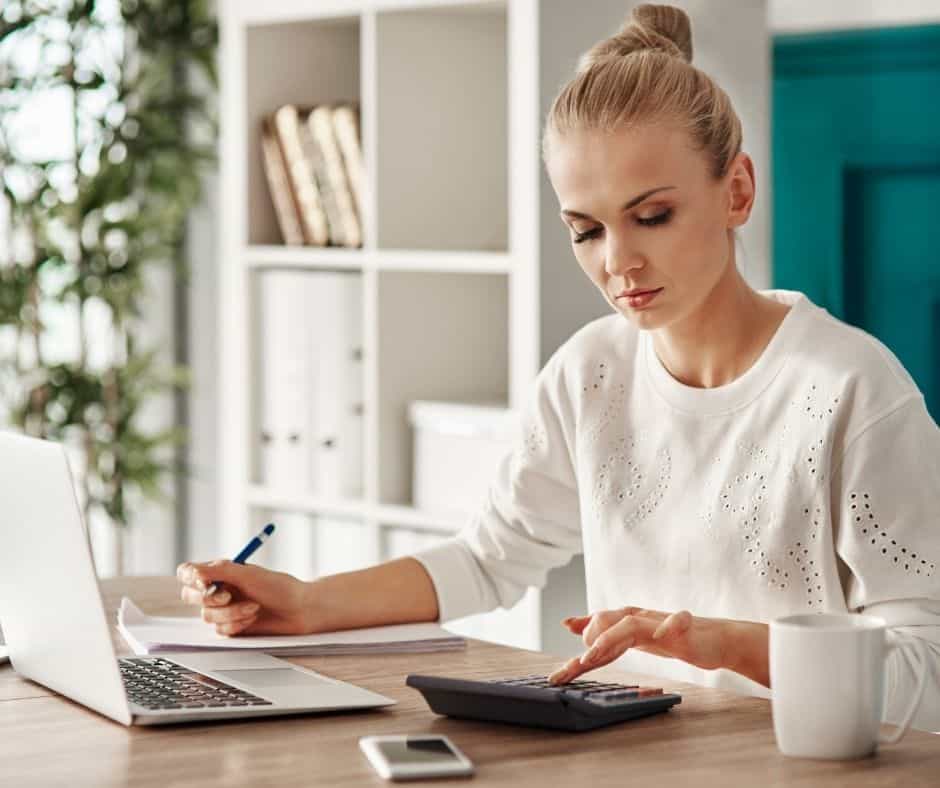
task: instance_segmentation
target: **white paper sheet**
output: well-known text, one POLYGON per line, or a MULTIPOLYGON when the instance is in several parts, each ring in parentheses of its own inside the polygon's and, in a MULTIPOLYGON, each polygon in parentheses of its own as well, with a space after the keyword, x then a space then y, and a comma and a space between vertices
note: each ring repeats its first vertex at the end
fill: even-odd
POLYGON ((465 647, 465 640, 433 624, 408 624, 297 636, 248 636, 226 637, 217 634, 213 628, 197 617, 163 617, 146 615, 128 597, 124 597, 118 612, 118 628, 130 648, 138 655, 170 651, 207 650, 213 649, 228 650, 252 649, 275 655, 311 655, 426 652, 457 650, 465 647))

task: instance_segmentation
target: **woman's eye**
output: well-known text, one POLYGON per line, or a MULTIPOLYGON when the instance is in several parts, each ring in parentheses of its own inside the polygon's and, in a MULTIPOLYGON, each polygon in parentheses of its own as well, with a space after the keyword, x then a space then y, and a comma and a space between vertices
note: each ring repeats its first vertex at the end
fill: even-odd
POLYGON ((581 233, 574 231, 573 243, 581 243, 587 240, 591 240, 599 236, 602 228, 598 227, 585 231, 581 233))
POLYGON ((645 218, 641 217, 637 217, 637 222, 644 226, 653 226, 663 224, 668 221, 672 214, 672 209, 668 209, 654 216, 645 218))

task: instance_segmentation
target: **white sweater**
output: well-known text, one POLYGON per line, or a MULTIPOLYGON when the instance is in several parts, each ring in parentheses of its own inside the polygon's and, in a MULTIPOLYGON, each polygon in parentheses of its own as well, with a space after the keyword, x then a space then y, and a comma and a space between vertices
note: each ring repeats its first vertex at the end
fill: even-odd
MULTIPOLYGON (((834 318, 800 293, 768 290, 764 294, 793 306, 757 362, 734 382, 712 389, 691 388, 676 381, 660 363, 649 336, 616 313, 592 322, 563 344, 540 373, 522 419, 523 430, 516 450, 502 461, 484 507, 456 537, 417 555, 434 582, 443 621, 514 604, 529 586, 543 586, 548 572, 583 550, 590 611, 633 605, 670 612, 684 608, 696 615, 765 622, 793 613, 863 611, 886 618, 890 627, 923 640, 931 652, 933 673, 913 724, 940 732, 940 434, 915 383, 891 352, 871 336, 834 318)), ((768 689, 729 670, 704 671, 681 661, 630 650, 617 663, 628 670, 769 697, 768 689)), ((885 719, 901 717, 915 686, 917 653, 910 646, 888 659, 885 719)))

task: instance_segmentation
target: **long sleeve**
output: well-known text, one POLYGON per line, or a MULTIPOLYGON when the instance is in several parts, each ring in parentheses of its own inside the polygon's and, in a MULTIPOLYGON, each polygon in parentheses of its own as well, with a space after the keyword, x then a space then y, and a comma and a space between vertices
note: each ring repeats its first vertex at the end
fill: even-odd
MULTIPOLYGON (((912 724, 920 729, 940 732, 940 574, 936 565, 940 563, 940 431, 927 412, 922 395, 912 394, 876 419, 848 444, 832 481, 832 506, 840 573, 848 609, 885 618, 892 633, 920 640, 926 646, 930 661, 928 683, 912 724)), ((902 717, 914 695, 919 664, 918 650, 908 643, 888 659, 884 719, 894 723, 902 717)))
POLYGON ((520 599, 528 586, 543 587, 550 569, 562 565, 582 549, 580 512, 574 464, 573 419, 557 353, 539 374, 520 419, 520 429, 514 450, 502 460, 481 511, 453 538, 415 555, 431 576, 437 594, 441 621, 512 605, 520 599))

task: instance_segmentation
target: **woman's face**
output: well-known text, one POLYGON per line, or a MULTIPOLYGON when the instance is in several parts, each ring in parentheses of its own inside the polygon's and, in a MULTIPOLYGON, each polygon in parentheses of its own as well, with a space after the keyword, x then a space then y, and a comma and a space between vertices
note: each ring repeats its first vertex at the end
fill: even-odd
POLYGON ((561 208, 561 218, 570 230, 572 244, 578 263, 612 306, 642 329, 658 329, 687 317, 700 307, 723 276, 734 272, 733 245, 729 229, 745 222, 753 199, 753 172, 749 157, 742 153, 736 158, 725 177, 718 181, 711 175, 705 154, 694 149, 686 133, 666 125, 647 125, 611 133, 593 130, 568 132, 550 137, 547 169, 561 208), (654 291, 655 295, 629 297, 629 292, 654 291))

